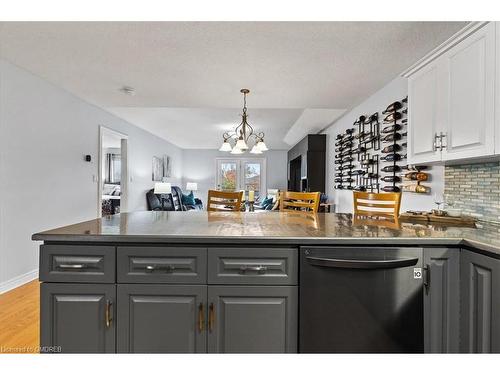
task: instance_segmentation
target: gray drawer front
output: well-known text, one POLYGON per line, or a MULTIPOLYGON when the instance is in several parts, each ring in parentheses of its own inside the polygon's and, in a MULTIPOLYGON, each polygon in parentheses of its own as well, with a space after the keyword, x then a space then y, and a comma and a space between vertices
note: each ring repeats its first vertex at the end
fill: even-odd
POLYGON ((208 253, 208 280, 209 284, 224 284, 269 285, 296 285, 298 277, 298 253, 297 249, 291 248, 221 248, 217 249, 210 249, 208 253))
POLYGON ((49 282, 115 283, 115 247, 111 246, 61 245, 40 245, 40 281, 49 282))
POLYGON ((117 278, 119 283, 168 283, 191 284, 205 284, 207 280, 206 266, 207 248, 176 247, 117 247, 117 278))

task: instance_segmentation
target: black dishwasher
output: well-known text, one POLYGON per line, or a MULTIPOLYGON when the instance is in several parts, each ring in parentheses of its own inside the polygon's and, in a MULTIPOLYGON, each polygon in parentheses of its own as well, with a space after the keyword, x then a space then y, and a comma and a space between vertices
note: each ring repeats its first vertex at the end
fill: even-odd
POLYGON ((300 251, 300 300, 299 323, 299 352, 306 353, 423 353, 423 296, 422 263, 423 252, 422 248, 390 247, 302 247, 300 251))

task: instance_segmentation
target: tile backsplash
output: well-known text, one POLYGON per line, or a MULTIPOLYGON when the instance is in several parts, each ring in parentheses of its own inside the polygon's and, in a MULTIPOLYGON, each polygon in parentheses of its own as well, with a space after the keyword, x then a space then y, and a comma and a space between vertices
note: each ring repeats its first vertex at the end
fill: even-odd
POLYGON ((445 182, 444 187, 445 199, 447 203, 452 203, 454 208, 460 209, 464 215, 469 215, 474 216, 481 220, 487 221, 500 222, 500 162, 491 162, 487 163, 448 166, 445 167, 445 182))

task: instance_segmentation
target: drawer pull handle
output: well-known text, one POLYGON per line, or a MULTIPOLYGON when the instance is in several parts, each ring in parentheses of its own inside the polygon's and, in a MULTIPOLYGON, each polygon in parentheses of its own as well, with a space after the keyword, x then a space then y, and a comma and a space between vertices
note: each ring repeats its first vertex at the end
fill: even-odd
POLYGON ((170 265, 162 267, 153 265, 147 265, 145 268, 147 272, 152 272, 156 270, 161 271, 159 270, 164 270, 165 272, 170 273, 175 271, 175 266, 170 265))
POLYGON ((203 331, 205 323, 204 316, 204 312, 203 303, 201 303, 199 304, 198 315, 198 328, 200 334, 203 331))
POLYGON ((209 317, 208 326, 210 334, 213 330, 215 325, 215 312, 214 303, 210 303, 209 310, 209 317))
POLYGON ((267 270, 267 267, 265 266, 242 266, 240 267, 240 271, 241 273, 245 273, 248 271, 252 271, 257 272, 260 274, 265 274, 267 270))
POLYGON ((63 269, 83 269, 87 267, 85 264, 60 264, 56 267, 63 269))
POLYGON ((108 300, 106 302, 105 316, 105 320, 106 326, 108 329, 111 325, 112 319, 113 321, 111 311, 112 301, 108 300))

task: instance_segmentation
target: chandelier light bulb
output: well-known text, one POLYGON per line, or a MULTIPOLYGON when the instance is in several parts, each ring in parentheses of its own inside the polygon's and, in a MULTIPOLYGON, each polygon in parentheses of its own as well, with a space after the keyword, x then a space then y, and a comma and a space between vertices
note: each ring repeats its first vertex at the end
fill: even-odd
POLYGON ((262 139, 261 141, 259 141, 256 145, 257 148, 261 151, 267 151, 268 149, 268 148, 262 139))
POLYGON ((262 154, 262 151, 256 146, 258 145, 254 145, 251 150, 250 153, 253 154, 262 154))
POLYGON ((235 146, 235 148, 237 148, 243 151, 247 150, 248 148, 248 147, 245 141, 242 137, 239 138, 235 146))
POLYGON ((225 140, 224 141, 222 145, 219 150, 219 151, 228 152, 232 150, 231 144, 225 140))

